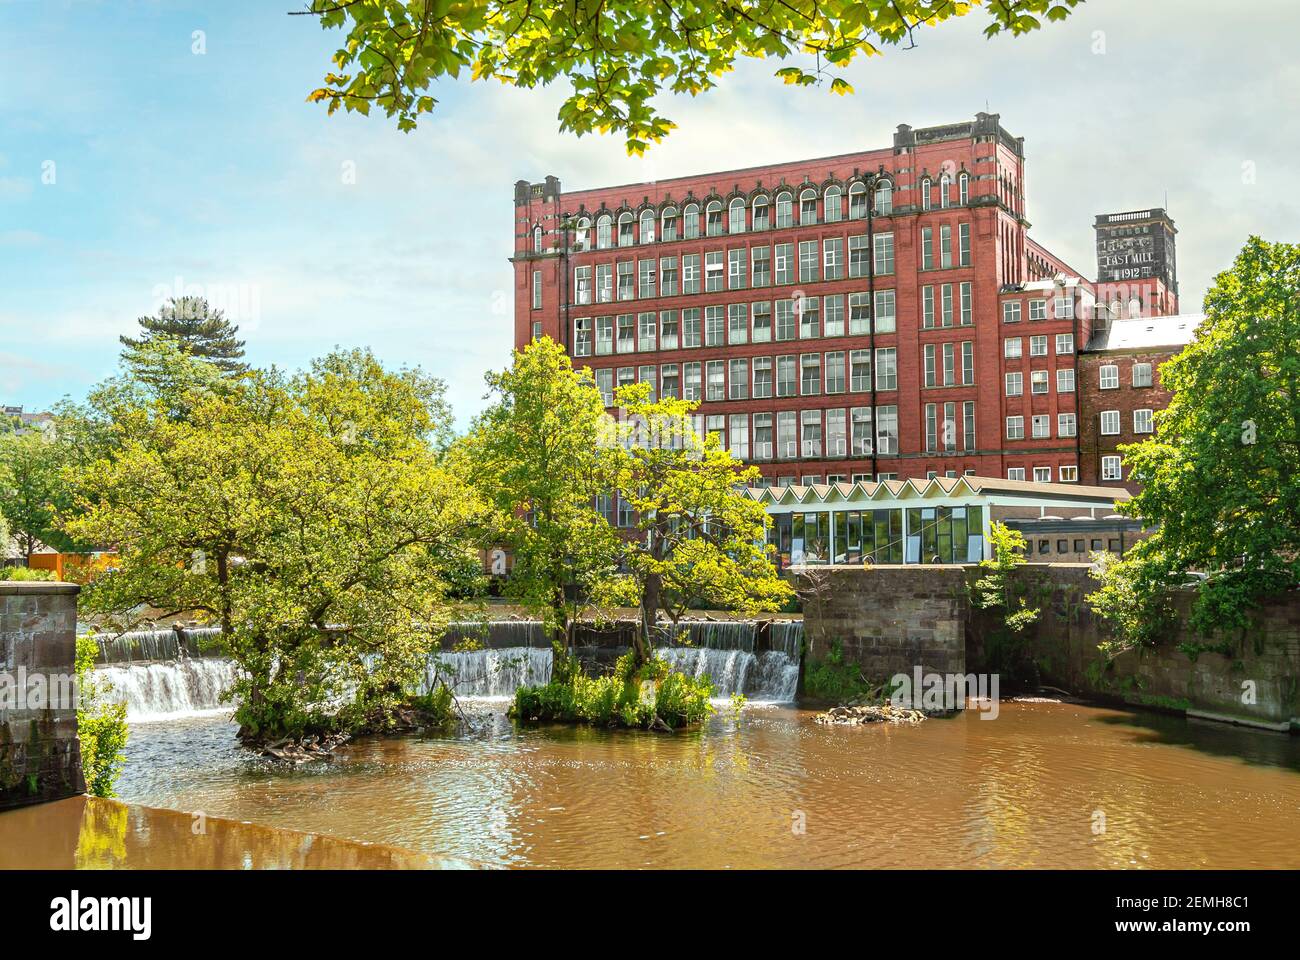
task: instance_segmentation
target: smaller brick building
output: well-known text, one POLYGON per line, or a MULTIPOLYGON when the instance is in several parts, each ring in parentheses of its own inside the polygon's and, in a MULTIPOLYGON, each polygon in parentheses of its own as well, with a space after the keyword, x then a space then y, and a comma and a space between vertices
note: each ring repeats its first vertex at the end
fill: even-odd
POLYGON ((1079 354, 1079 402, 1081 418, 1079 461, 1080 482, 1087 485, 1121 487, 1134 494, 1137 490, 1118 450, 1120 445, 1142 441, 1154 433, 1154 414, 1168 405, 1171 395, 1161 382, 1160 367, 1190 343, 1204 315, 1174 315, 1170 316, 1144 316, 1096 321, 1086 346, 1079 354))

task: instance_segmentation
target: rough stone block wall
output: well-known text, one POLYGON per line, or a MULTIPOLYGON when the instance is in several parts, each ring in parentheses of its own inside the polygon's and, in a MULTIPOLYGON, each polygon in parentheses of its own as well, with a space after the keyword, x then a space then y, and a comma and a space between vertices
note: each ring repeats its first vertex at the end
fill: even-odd
POLYGON ((824 660, 835 642, 840 644, 845 661, 857 664, 866 677, 884 680, 898 673, 912 674, 918 665, 924 672, 966 674, 966 626, 970 609, 962 566, 931 565, 879 566, 830 566, 810 569, 798 576, 797 583, 804 600, 806 659, 824 660))
POLYGON ((77 585, 42 582, 0 583, 0 809, 63 798, 84 792, 75 707, 69 696, 74 675, 77 585), (44 681, 46 693, 45 704, 33 705, 34 684, 44 681))

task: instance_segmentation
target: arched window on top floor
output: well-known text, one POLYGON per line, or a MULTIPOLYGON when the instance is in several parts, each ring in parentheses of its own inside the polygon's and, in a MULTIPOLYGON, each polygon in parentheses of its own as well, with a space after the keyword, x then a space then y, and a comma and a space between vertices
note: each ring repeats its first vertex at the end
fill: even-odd
POLYGON ((672 242, 678 239, 678 211, 675 206, 669 205, 663 209, 661 216, 661 239, 665 242, 672 242))
POLYGON ((634 240, 633 229, 634 220, 633 215, 629 212, 625 212, 619 215, 618 224, 618 245, 621 247, 633 245, 634 240))
POLYGON ((728 204, 728 233, 737 234, 745 232, 746 226, 746 201, 740 197, 735 197, 728 204))
POLYGON ((723 231, 722 204, 719 200, 709 201, 706 207, 706 236, 717 236, 722 235, 723 231))
POLYGON ((940 199, 940 208, 945 209, 949 207, 951 202, 951 177, 946 173, 941 175, 939 183, 940 199))
POLYGON ((655 242, 656 228, 656 215, 654 209, 646 209, 641 212, 639 220, 639 242, 643 244, 650 244, 655 242))
POLYGON ((590 218, 585 216, 579 218, 576 222, 574 231, 572 248, 577 252, 583 252, 589 249, 591 224, 590 218))
POLYGON ((824 220, 828 223, 839 222, 843 217, 843 210, 842 206, 843 196, 841 188, 837 185, 831 185, 826 188, 823 195, 824 220))
POLYGON ((931 210, 931 203, 932 181, 928 176, 921 179, 919 187, 921 202, 921 210, 926 211, 931 210))
POLYGON ((849 186, 848 194, 849 200, 849 219, 865 219, 867 215, 866 185, 861 182, 856 182, 849 186))
POLYGON ((874 212, 878 215, 892 215, 892 183, 887 179, 879 179, 876 185, 874 203, 874 212))
POLYGON ((532 244, 534 253, 541 253, 543 246, 543 231, 541 225, 534 225, 532 233, 532 244))
POLYGON ((695 239, 699 237, 699 222, 700 212, 698 204, 694 203, 688 203, 683 210, 683 239, 695 239))
POLYGON ((776 196, 776 227, 779 229, 793 226, 793 195, 787 191, 783 191, 776 196))
POLYGON ((611 215, 606 213, 599 216, 596 223, 596 245, 597 249, 609 249, 612 245, 612 234, 613 220, 611 215))
POLYGON ((958 177, 959 193, 959 202, 962 206, 969 204, 969 175, 965 172, 961 172, 958 177))
POLYGON ((769 214, 770 206, 768 197, 761 195, 754 198, 752 202, 752 215, 751 228, 756 231, 769 229, 770 224, 769 214))
POLYGON ((801 225, 815 224, 817 220, 817 191, 812 188, 807 188, 800 192, 800 217, 799 221, 801 225))

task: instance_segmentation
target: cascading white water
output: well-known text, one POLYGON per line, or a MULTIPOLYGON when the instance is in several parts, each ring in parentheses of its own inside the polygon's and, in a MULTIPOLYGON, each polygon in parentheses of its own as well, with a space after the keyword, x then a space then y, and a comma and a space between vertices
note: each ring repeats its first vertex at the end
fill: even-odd
POLYGON ((441 652, 431 656, 426 672, 426 690, 438 683, 448 684, 456 695, 467 697, 512 697, 518 688, 540 686, 550 681, 553 656, 549 647, 513 647, 459 652, 441 652))
POLYGON ((96 668, 96 676, 112 684, 111 699, 126 703, 128 721, 135 722, 176 719, 187 716, 228 712, 233 707, 220 701, 221 693, 235 681, 235 666, 232 660, 215 658, 196 658, 145 664, 128 664, 96 668))

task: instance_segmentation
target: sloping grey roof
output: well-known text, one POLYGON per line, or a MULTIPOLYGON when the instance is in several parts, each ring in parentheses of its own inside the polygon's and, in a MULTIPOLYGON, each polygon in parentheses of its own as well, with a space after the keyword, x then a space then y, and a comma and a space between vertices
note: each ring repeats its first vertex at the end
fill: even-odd
POLYGON ((1095 331, 1086 348, 1088 352, 1108 350, 1138 350, 1162 347, 1182 347, 1190 343, 1197 329, 1205 318, 1204 314, 1176 315, 1117 319, 1110 322, 1106 329, 1095 331))

